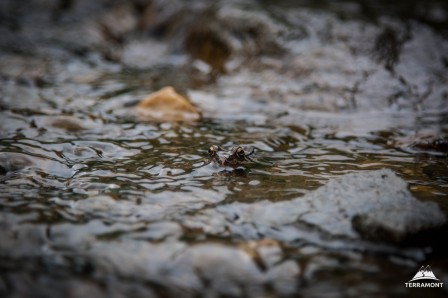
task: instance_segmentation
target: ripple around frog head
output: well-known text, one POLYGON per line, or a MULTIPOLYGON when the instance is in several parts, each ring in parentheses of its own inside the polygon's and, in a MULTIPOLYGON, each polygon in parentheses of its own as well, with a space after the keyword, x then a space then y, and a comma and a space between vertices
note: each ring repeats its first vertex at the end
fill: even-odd
POLYGON ((248 169, 242 166, 238 167, 223 166, 216 163, 209 159, 204 159, 189 175, 195 179, 209 179, 213 177, 247 177, 248 169))

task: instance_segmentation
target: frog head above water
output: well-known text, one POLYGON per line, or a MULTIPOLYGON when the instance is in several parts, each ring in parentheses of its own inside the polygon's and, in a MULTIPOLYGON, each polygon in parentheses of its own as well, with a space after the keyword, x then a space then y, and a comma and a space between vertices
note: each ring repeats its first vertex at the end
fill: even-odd
POLYGON ((255 152, 253 148, 244 148, 241 146, 235 146, 230 150, 225 150, 220 147, 216 145, 211 145, 208 152, 211 161, 220 166, 236 168, 240 167, 249 162, 255 162, 250 156, 255 152))

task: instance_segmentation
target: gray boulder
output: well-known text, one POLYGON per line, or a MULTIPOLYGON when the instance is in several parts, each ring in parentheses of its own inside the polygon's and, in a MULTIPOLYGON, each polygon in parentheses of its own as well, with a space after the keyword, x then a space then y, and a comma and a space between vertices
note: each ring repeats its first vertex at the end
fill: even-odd
POLYGON ((213 210, 209 215, 206 211, 206 217, 211 216, 215 220, 207 227, 210 232, 223 230, 215 224, 220 222, 219 215, 224 217, 223 221, 230 225, 231 231, 244 237, 255 237, 258 232, 273 229, 277 230, 277 236, 282 240, 294 238, 283 234, 278 231, 287 230, 292 235, 299 235, 308 230, 318 230, 321 234, 340 238, 379 240, 387 242, 400 242, 417 233, 443 225, 446 221, 446 216, 435 202, 422 202, 413 197, 409 190, 406 182, 389 169, 352 173, 329 180, 327 184, 304 196, 288 201, 274 203, 267 201, 263 201, 251 204, 235 203, 218 207, 218 216, 213 210))

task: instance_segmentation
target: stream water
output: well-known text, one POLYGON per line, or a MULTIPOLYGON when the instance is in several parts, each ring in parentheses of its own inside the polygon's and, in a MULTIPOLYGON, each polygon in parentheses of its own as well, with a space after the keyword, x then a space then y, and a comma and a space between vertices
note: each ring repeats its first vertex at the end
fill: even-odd
MULTIPOLYGON (((143 40, 140 34, 123 46, 122 62, 105 59, 96 51, 78 56, 70 45, 60 46, 61 32, 56 28, 41 34, 33 56, 5 47, 0 58, 0 227, 0 293, 2 297, 29 297, 36 293, 43 297, 170 297, 180 295, 184 297, 279 297, 420 296, 424 290, 404 287, 422 265, 430 265, 437 278, 448 284, 448 259, 440 232, 432 230, 406 242, 373 241, 356 237, 327 234, 323 211, 322 226, 302 222, 293 225, 277 224, 259 217, 233 225, 246 211, 262 209, 280 222, 289 203, 312 193, 332 180, 350 173, 359 174, 388 168, 407 183, 406 189, 419 201, 435 203, 446 216, 448 209, 448 165, 446 146, 448 127, 446 59, 448 43, 444 37, 426 24, 383 17, 376 23, 357 18, 341 19, 336 8, 292 7, 288 1, 276 7, 268 1, 263 4, 230 4, 219 10, 222 20, 256 12, 248 21, 260 22, 279 37, 275 40, 286 52, 243 58, 243 52, 265 42, 244 36, 227 64, 227 73, 210 79, 204 62, 192 61, 171 41, 143 40), (135 104, 149 93, 170 84, 188 97, 201 111, 202 119, 189 123, 141 121, 132 110, 135 104), (237 144, 255 148, 255 162, 238 171, 209 164, 207 150, 213 143, 228 149, 237 144), (144 69, 134 66, 145 44, 151 49, 144 69), (401 43, 396 47, 401 59, 393 59, 393 45, 378 49, 380 38, 392 38, 388 44, 401 43), (167 54, 157 54, 158 47, 174 48, 167 54), (438 139, 441 146, 429 146, 438 139)), ((423 289, 434 297, 446 295, 446 284, 442 289, 423 289)), ((356 2, 344 2, 345 11, 358 11, 356 2)), ((23 35, 36 33, 24 20, 23 35)), ((349 195, 362 197, 363 193, 349 195)))

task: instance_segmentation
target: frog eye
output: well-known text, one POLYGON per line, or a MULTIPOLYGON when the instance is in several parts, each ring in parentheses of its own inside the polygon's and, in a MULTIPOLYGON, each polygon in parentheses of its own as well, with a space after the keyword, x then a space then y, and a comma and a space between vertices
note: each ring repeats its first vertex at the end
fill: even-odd
POLYGON ((218 147, 216 145, 212 145, 208 150, 208 152, 211 157, 215 156, 217 151, 218 151, 218 147))
POLYGON ((243 158, 245 155, 244 149, 241 147, 237 147, 235 151, 236 155, 241 158, 243 158))

